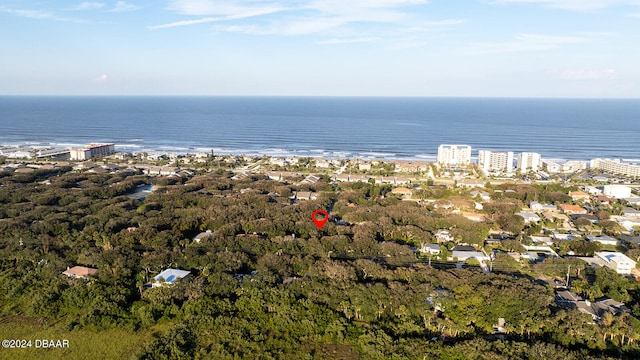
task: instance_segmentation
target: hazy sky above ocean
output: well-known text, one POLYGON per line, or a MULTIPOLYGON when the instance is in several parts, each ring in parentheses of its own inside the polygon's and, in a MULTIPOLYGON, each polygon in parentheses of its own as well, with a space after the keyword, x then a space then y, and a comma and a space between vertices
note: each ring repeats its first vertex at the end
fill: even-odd
POLYGON ((156 0, 34 1, 0 0, 0 95, 250 95, 413 96, 568 97, 640 97, 640 3, 636 0, 246 0, 156 0))

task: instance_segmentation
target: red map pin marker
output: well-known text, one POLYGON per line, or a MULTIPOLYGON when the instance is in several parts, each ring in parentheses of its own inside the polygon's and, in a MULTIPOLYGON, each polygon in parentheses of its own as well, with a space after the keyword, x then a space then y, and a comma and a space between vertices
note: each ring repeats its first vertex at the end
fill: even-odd
POLYGON ((317 210, 312 213, 312 219, 316 226, 320 229, 323 227, 328 220, 328 213, 324 210, 317 210), (321 220, 318 220, 316 216, 320 214, 321 214, 325 217, 321 220))

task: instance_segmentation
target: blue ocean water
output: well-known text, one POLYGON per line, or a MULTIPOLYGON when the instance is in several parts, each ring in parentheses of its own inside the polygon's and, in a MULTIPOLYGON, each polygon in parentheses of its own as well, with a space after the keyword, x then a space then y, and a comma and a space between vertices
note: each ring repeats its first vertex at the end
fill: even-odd
POLYGON ((213 150, 218 153, 314 156, 435 159, 438 145, 444 143, 469 144, 474 150, 483 149, 501 151, 534 151, 552 159, 589 159, 596 157, 640 159, 640 99, 508 99, 486 98, 379 98, 357 97, 6 97, 0 97, 0 144, 81 144, 91 142, 114 142, 118 149, 132 151, 163 151, 192 152, 213 150))

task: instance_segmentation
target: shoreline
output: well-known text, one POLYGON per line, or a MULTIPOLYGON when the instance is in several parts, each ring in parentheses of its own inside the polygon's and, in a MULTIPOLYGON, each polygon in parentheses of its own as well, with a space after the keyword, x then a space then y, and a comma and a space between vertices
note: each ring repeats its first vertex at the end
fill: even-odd
MULTIPOLYGON (((116 152, 130 153, 134 155, 143 153, 155 155, 176 156, 196 156, 203 153, 221 156, 255 156, 277 158, 314 158, 332 160, 342 159, 351 160, 359 159, 366 161, 416 161, 435 162, 437 158, 437 148, 435 153, 407 154, 400 154, 373 150, 356 152, 344 150, 312 149, 300 149, 292 150, 281 148, 246 149, 241 148, 233 149, 227 148, 205 147, 160 146, 129 143, 115 143, 116 152)), ((22 148, 34 150, 47 148, 51 149, 82 148, 84 143, 67 141, 61 142, 40 142, 34 141, 14 142, 0 142, 0 156, 3 156, 1 150, 5 148, 22 148)), ((620 157, 599 156, 595 154, 590 158, 547 156, 539 152, 542 159, 558 163, 562 163, 570 161, 583 161, 588 162, 595 158, 612 159, 618 159, 626 163, 640 163, 640 158, 636 159, 630 156, 620 157)), ((477 163, 478 155, 471 155, 472 163, 477 163)), ((485 149, 499 152, 505 152, 509 150, 497 150, 485 149)), ((485 150, 472 147, 472 151, 485 150)), ((520 153, 514 150, 514 154, 520 153)))

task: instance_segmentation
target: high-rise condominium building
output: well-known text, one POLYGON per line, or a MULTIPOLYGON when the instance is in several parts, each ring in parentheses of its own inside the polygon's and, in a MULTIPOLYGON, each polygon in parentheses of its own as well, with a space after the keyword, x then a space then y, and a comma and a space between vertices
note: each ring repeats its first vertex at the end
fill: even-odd
POLYGON ((525 152, 519 154, 517 160, 517 167, 522 173, 526 173, 530 171, 536 172, 540 170, 541 164, 541 157, 539 153, 525 152))
POLYGON ((513 152, 497 152, 486 150, 479 150, 478 155, 478 166, 482 169, 488 172, 500 172, 508 174, 512 173, 513 170, 514 154, 513 152))
POLYGON ((439 146, 438 151, 437 161, 439 164, 451 166, 464 165, 470 164, 471 156, 471 146, 467 145, 459 145, 443 144, 439 146))

